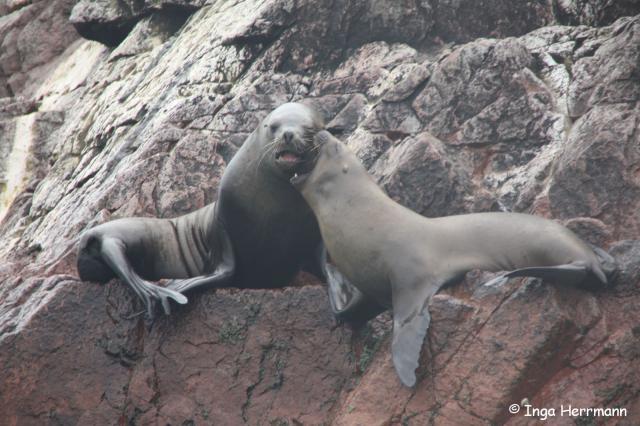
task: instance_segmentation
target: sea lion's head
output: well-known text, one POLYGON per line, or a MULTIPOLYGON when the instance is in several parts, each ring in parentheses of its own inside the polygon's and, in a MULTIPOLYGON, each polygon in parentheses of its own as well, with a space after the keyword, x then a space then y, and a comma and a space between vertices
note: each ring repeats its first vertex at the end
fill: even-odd
POLYGON ((285 103, 271 112, 263 122, 262 130, 266 143, 265 152, 278 170, 289 178, 297 172, 304 172, 310 170, 318 152, 314 147, 314 135, 324 127, 322 116, 310 106, 300 103, 285 103))
POLYGON ((316 134, 313 141, 314 148, 317 152, 310 165, 307 170, 296 170, 290 181, 295 188, 302 192, 308 187, 313 187, 321 192, 329 186, 336 183, 341 184, 346 183, 346 179, 350 180, 356 176, 368 176, 364 167, 350 149, 327 131, 323 130, 316 134))

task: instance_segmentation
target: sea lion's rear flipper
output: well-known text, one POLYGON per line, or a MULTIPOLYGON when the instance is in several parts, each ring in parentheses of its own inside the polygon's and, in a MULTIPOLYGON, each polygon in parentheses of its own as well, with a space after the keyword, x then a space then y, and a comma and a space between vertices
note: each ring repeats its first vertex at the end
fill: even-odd
POLYGON ((618 266, 615 259, 611 255, 601 248, 594 245, 590 245, 596 256, 599 262, 596 268, 594 268, 594 272, 598 277, 602 284, 614 284, 616 280, 618 271, 618 266))
POLYGON ((328 263, 325 246, 321 245, 319 255, 319 262, 325 279, 328 285, 328 295, 331 308, 335 316, 340 320, 351 322, 365 322, 381 313, 385 308, 363 294, 359 289, 352 285, 346 277, 333 265, 328 263))
POLYGON ((219 260, 215 268, 211 273, 204 275, 186 279, 175 279, 171 280, 166 284, 166 288, 182 293, 198 287, 221 287, 226 285, 233 276, 235 269, 235 258, 231 241, 227 233, 221 225, 216 231, 217 233, 216 237, 218 242, 215 255, 219 260))
POLYGON ((485 286, 502 285, 510 278, 517 277, 535 277, 554 282, 561 283, 576 284, 584 281, 590 269, 582 262, 575 262, 573 263, 554 266, 540 267, 532 267, 522 268, 499 275, 491 280, 484 284, 485 286))
POLYGON ((185 296, 176 291, 162 287, 146 281, 137 275, 129 263, 125 255, 125 245, 120 239, 112 237, 103 237, 101 243, 101 256, 104 261, 116 274, 120 279, 129 285, 143 302, 149 318, 153 318, 154 301, 159 300, 161 303, 166 313, 169 313, 169 298, 181 304, 186 304, 188 300, 185 296))
POLYGON ((403 384, 410 387, 414 386, 416 382, 415 370, 418 366, 421 350, 430 322, 430 317, 428 306, 432 296, 440 286, 426 285, 415 288, 400 288, 394 287, 392 291, 393 305, 393 328, 392 355, 394 366, 399 377, 403 384))

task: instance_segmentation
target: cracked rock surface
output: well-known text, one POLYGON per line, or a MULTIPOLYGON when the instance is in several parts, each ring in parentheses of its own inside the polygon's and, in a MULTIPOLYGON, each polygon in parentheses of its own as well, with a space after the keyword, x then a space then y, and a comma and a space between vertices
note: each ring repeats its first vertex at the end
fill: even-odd
POLYGON ((637 1, 566 0, 551 2, 471 1, 310 0, 174 1, 0 0, 0 418, 7 425, 78 424, 264 425, 325 424, 538 424, 536 418, 508 414, 508 406, 527 398, 534 407, 625 407, 629 415, 619 419, 555 417, 552 424, 640 424, 640 14, 637 1), (432 320, 415 390, 401 386, 391 364, 388 312, 360 329, 334 323, 323 285, 305 273, 276 291, 224 289, 190 295, 190 303, 146 328, 133 294, 116 279, 104 285, 79 281, 75 269, 75 246, 79 232, 110 219, 131 216, 177 217, 213 201, 225 166, 257 123, 280 103, 310 98, 326 117, 327 127, 350 146, 393 199, 426 216, 497 210, 535 213, 564 223, 588 242, 605 247, 620 265, 616 285, 597 292, 534 280, 515 280, 495 289, 481 286, 492 275, 475 271, 461 284, 444 290, 431 301, 432 320))

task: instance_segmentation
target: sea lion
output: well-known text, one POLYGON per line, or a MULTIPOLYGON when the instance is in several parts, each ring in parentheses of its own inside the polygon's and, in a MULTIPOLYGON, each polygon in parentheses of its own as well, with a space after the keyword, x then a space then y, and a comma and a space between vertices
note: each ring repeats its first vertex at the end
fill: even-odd
MULTIPOLYGON (((372 179, 355 155, 343 144, 325 130, 315 136, 319 154, 311 171, 298 171, 291 179, 292 185, 299 190, 316 215, 324 243, 337 269, 348 279, 342 285, 354 284, 357 290, 380 305, 393 310, 392 358, 399 378, 406 386, 414 386, 421 347, 430 322, 428 307, 431 298, 442 286, 457 282, 470 270, 510 271, 499 276, 490 283, 505 281, 508 277, 527 276, 572 283, 587 282, 603 286, 608 283, 606 264, 612 264, 613 259, 601 249, 592 249, 568 229, 550 220, 526 214, 492 212, 452 216, 428 219, 391 200, 372 179)), ((343 300, 343 306, 351 304, 349 300, 343 300)))
POLYGON ((299 103, 285 103, 270 113, 247 139, 226 168, 219 189, 217 201, 189 214, 171 219, 143 218, 128 218, 111 221, 88 230, 80 238, 77 267, 81 280, 104 282, 116 276, 129 285, 144 303, 147 315, 152 316, 154 301, 160 301, 166 314, 170 313, 169 298, 183 304, 187 302, 184 292, 199 287, 220 287, 230 283, 240 288, 257 287, 268 288, 286 285, 305 263, 316 263, 320 235, 315 217, 302 197, 288 182, 294 170, 304 170, 313 156, 313 135, 323 127, 323 119, 312 107, 299 103), (148 282, 162 278, 172 278, 164 287, 148 282))

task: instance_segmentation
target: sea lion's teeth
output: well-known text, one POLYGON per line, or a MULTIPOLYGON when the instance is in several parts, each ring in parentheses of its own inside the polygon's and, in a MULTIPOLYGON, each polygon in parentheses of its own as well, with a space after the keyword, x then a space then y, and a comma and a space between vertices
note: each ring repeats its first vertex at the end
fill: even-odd
POLYGON ((297 178, 298 176, 297 172, 296 174, 295 172, 294 177, 297 178))

